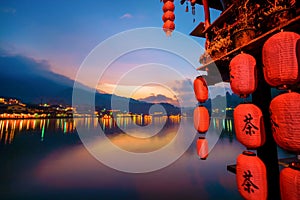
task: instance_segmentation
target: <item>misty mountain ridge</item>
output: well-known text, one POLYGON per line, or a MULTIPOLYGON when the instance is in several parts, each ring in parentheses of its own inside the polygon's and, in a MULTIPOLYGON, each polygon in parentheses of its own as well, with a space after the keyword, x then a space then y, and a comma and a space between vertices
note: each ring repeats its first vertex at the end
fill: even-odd
MULTIPOLYGON (((72 103, 72 97, 74 81, 62 75, 54 73, 50 69, 50 65, 45 61, 39 61, 20 55, 10 55, 0 50, 0 65, 2 69, 2 73, 0 75, 0 95, 3 97, 10 97, 19 99, 25 103, 39 104, 40 103, 60 104, 71 105, 72 103)), ((140 113, 140 112, 147 113, 150 108, 154 103, 147 101, 147 98, 138 100, 118 96, 110 94, 96 92, 95 97, 95 102, 96 106, 111 109, 111 101, 112 97, 119 104, 129 103, 130 111, 140 113)), ((225 97, 227 101, 227 107, 234 107, 243 101, 238 96, 232 95, 227 91, 226 97, 218 95, 214 98, 206 102, 208 108, 213 101, 213 106, 222 107, 225 97)), ((180 109, 169 103, 160 102, 169 112, 178 113, 180 109)), ((80 84, 80 87, 87 92, 93 92, 93 89, 90 88, 80 84)))
MULTIPOLYGON (((0 49, 0 66, 2 70, 0 77, 0 96, 3 97, 20 99, 23 103, 37 104, 42 103, 59 104, 72 105, 72 97, 74 81, 62 75, 60 75, 50 71, 50 65, 44 61, 39 61, 20 55, 11 55, 0 49)), ((120 105, 125 102, 129 103, 130 112, 139 113, 147 113, 153 104, 148 102, 140 101, 130 98, 131 99, 110 94, 96 92, 95 97, 95 103, 97 107, 102 107, 107 109, 111 108, 111 98, 120 105)), ((180 112, 180 109, 173 105, 166 103, 162 103, 162 104, 168 113, 175 114, 180 112)), ((90 94, 95 90, 81 84, 79 84, 81 89, 90 94)))

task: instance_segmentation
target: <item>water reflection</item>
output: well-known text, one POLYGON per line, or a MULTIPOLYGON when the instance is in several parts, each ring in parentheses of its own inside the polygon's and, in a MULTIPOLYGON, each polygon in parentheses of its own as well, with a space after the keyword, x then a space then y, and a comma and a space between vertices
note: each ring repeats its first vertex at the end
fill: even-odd
MULTIPOLYGON (((83 125, 89 129, 94 129, 99 125, 107 134, 114 133, 119 133, 123 130, 130 129, 132 125, 146 126, 150 124, 161 124, 165 122, 167 117, 167 122, 168 126, 176 125, 180 123, 181 117, 179 116, 168 116, 158 117, 136 115, 131 120, 130 117, 116 117, 116 119, 110 118, 83 118, 75 120, 67 118, 57 119, 30 119, 0 120, 0 144, 10 144, 13 142, 15 135, 21 132, 36 132, 34 133, 39 134, 42 142, 45 138, 45 132, 48 130, 62 131, 65 134, 70 134, 75 132, 76 124, 83 125)), ((219 130, 223 129, 224 132, 230 136, 230 140, 232 143, 233 135, 233 120, 229 118, 228 119, 218 118, 211 118, 211 128, 219 130)))
MULTIPOLYGON (((131 120, 126 117, 108 118, 82 118, 74 120, 70 119, 38 119, 0 120, 0 136, 2 148, 0 152, 1 163, 0 168, 1 177, 0 184, 0 194, 5 197, 19 199, 45 199, 48 195, 54 198, 64 199, 94 197, 98 199, 197 199, 241 199, 236 188, 235 176, 226 171, 226 165, 235 163, 236 156, 245 148, 234 139, 226 140, 232 136, 232 119, 212 118, 210 128, 206 137, 218 137, 223 129, 221 139, 210 153, 208 159, 204 161, 198 159, 196 145, 198 135, 190 147, 179 160, 165 168, 151 173, 141 174, 129 174, 116 171, 105 166, 92 157, 82 144, 76 131, 76 126, 83 125, 87 128, 92 130, 99 126, 104 130, 108 138, 119 147, 132 152, 149 152, 160 148, 170 142, 175 137, 180 122, 192 121, 185 125, 184 130, 189 130, 188 126, 193 128, 192 118, 175 116, 169 117, 159 117, 137 116, 131 120), (158 125, 167 121, 160 133, 150 138, 136 138, 126 134, 121 130, 126 129, 136 131, 134 124, 141 126, 146 126, 150 124, 158 125)), ((110 151, 102 147, 106 152, 110 151)))

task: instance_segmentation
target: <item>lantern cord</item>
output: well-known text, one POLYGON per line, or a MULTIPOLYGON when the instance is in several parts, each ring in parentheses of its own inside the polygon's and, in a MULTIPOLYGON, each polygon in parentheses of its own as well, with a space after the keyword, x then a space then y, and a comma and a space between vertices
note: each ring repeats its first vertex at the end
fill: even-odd
POLYGON ((189 10, 188 6, 188 2, 186 2, 186 8, 185 12, 188 12, 189 10))

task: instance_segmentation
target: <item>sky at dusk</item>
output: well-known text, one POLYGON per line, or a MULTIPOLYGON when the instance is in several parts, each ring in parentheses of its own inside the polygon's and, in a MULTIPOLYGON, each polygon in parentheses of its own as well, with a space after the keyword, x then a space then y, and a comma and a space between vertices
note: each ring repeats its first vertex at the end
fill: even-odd
MULTIPOLYGON (((163 13, 162 8, 163 4, 159 0, 129 1, 115 0, 117 1, 81 0, 61 0, 57 1, 49 0, 0 0, 0 49, 8 53, 20 55, 48 63, 50 70, 58 74, 63 75, 71 79, 75 78, 81 64, 89 53, 100 43, 112 36, 121 32, 136 28, 151 27, 162 27, 163 23, 161 19, 163 13)), ((117 84, 119 90, 117 94, 123 96, 127 96, 121 92, 131 86, 138 85, 128 78, 121 80, 128 71, 132 70, 135 66, 152 63, 159 63, 163 65, 171 65, 177 68, 184 68, 187 64, 185 61, 165 52, 150 50, 143 50, 125 55, 114 61, 103 77, 99 81, 98 90, 108 93, 113 93, 117 84)), ((203 6, 196 5, 196 16, 192 15, 190 7, 190 12, 185 12, 185 5, 180 5, 179 1, 175 1, 176 30, 187 35, 194 29, 199 22, 204 21, 203 6), (195 23, 192 22, 195 17, 195 23)), ((171 88, 164 87, 153 84, 144 85, 142 90, 135 90, 133 97, 138 99, 149 98, 147 96, 163 94, 176 102, 171 82, 175 79, 168 77, 168 73, 149 72, 163 79, 165 84, 169 83, 171 88)), ((197 70, 186 70, 186 76, 193 77, 198 75, 193 73, 197 70)), ((218 11, 211 10, 212 20, 219 15, 218 11)), ((189 36, 200 44, 204 45, 204 40, 199 38, 193 38, 189 36)), ((199 48, 199 52, 191 52, 199 58, 201 52, 199 48)), ((83 83, 92 87, 87 79, 83 83)), ((112 46, 112 51, 118 47, 112 46)), ((183 82, 188 80, 176 80, 183 82)))

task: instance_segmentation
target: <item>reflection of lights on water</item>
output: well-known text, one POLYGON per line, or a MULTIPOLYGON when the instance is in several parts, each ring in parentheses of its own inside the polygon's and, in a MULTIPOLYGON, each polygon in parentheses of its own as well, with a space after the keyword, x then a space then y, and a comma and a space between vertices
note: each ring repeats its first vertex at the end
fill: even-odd
MULTIPOLYGON (((61 131, 64 133, 71 133, 75 131, 76 125, 74 119, 18 119, 16 120, 0 120, 0 141, 4 144, 8 144, 12 143, 15 136, 17 132, 36 131, 40 131, 39 136, 41 141, 45 141, 45 132, 49 129, 53 129, 56 131, 61 131)), ((135 123, 142 126, 147 125, 154 123, 159 123, 165 122, 165 119, 168 118, 167 116, 155 117, 148 115, 140 116, 142 115, 137 115, 132 118, 128 116, 124 117, 118 117, 114 118, 110 117, 106 119, 102 118, 82 118, 76 122, 80 124, 90 128, 96 128, 100 124, 103 130, 116 128, 118 125, 122 129, 128 127, 134 123, 132 119, 136 119, 135 123)), ((169 116, 169 120, 173 123, 179 123, 181 118, 180 116, 169 116)))
POLYGON ((230 132, 234 131, 233 130, 233 124, 232 119, 223 119, 222 122, 222 128, 227 131, 230 132))
MULTIPOLYGON (((48 118, 46 123, 46 119, 20 119, 16 120, 0 120, 0 141, 4 144, 8 144, 12 143, 16 133, 24 131, 41 131, 40 133, 41 141, 43 141, 45 136, 45 132, 48 128, 52 128, 50 125, 50 118, 49 120, 48 118)), ((75 125, 73 121, 74 120, 64 119, 56 119, 55 123, 54 124, 54 130, 61 130, 66 133, 70 133, 75 131, 75 125)))
POLYGON ((47 129, 49 127, 50 119, 48 119, 47 122, 47 129))
POLYGON ((36 127, 36 120, 34 120, 33 123, 33 129, 37 128, 36 127))
POLYGON ((4 129, 3 123, 5 122, 1 121, 0 122, 0 130, 1 128, 0 137, 0 141, 3 135, 3 127, 4 129))
POLYGON ((65 135, 66 131, 67 133, 67 122, 65 120, 64 125, 63 131, 65 135))
MULTIPOLYGON (((45 125, 45 123, 43 123, 42 127, 41 136, 41 141, 45 140, 44 139, 45 125)), ((44 122, 44 120, 42 121, 44 122)))

